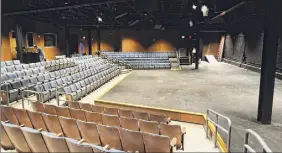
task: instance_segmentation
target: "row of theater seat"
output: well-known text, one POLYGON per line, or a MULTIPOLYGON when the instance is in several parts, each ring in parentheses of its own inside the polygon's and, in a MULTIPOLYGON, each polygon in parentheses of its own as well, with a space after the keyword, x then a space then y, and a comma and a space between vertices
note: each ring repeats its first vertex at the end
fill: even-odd
POLYGON ((121 127, 129 130, 138 131, 155 134, 167 135, 171 138, 177 138, 177 149, 183 148, 185 129, 181 129, 181 127, 177 125, 168 125, 170 119, 163 115, 149 114, 145 112, 140 112, 129 110, 120 109, 103 107, 95 105, 92 105, 88 103, 68 102, 70 106, 75 108, 62 107, 51 105, 44 104, 40 103, 32 103, 32 107, 34 111, 43 112, 52 115, 56 115, 79 120, 90 122, 94 122, 98 124, 101 124, 109 126, 121 127))
MULTIPOLYGON (((36 89, 33 93, 37 92, 37 99, 44 102, 51 99, 55 97, 56 93, 55 92, 57 86, 68 85, 75 82, 72 78, 80 78, 72 75, 71 74, 82 72, 86 71, 90 69, 91 71, 91 76, 98 72, 99 77, 107 74, 105 73, 110 73, 109 70, 114 70, 110 68, 118 69, 115 65, 107 63, 106 60, 97 57, 93 57, 87 56, 89 57, 76 57, 80 60, 76 60, 80 65, 73 67, 64 69, 57 71, 52 72, 44 71, 44 69, 38 69, 36 68, 31 71, 30 69, 21 71, 18 71, 22 73, 10 73, 5 74, 8 79, 4 82, 2 82, 1 87, 2 92, 1 95, 3 103, 12 102, 21 99, 22 95, 21 94, 23 90, 31 90, 36 89), (32 88, 35 86, 37 88, 32 88), (24 73, 21 75, 18 74, 24 73)), ((79 84, 83 86, 84 82, 87 86, 88 82, 88 79, 79 84)), ((114 75, 109 75, 113 77, 117 75, 117 73, 112 74, 114 75)), ((105 83, 105 79, 103 77, 103 83, 105 83)), ((102 85, 98 82, 98 86, 102 85)), ((98 74, 94 79, 97 79, 98 74)), ((83 96, 78 96, 80 99, 83 96)), ((109 80, 109 78, 107 75, 107 79, 109 80)), ((2 79, 6 77, 2 77, 2 79)), ((27 94, 23 95, 24 96, 27 94)))
POLYGON ((103 52, 103 56, 104 55, 108 58, 109 58, 121 61, 125 63, 130 64, 133 69, 166 69, 171 67, 171 65, 169 59, 170 55, 174 53, 163 53, 145 52, 132 53, 116 52, 103 52))
MULTIPOLYGON (((90 122, 63 117, 62 116, 50 115, 43 113, 28 111, 23 109, 19 109, 8 107, 2 107, 4 115, 9 114, 9 123, 36 129, 43 131, 47 131, 63 136, 77 140, 83 139, 85 142, 100 146, 107 146, 111 149, 115 149, 127 151, 150 152, 164 152, 162 151, 169 152, 171 148, 170 142, 173 142, 173 146, 176 146, 176 138, 171 139, 167 136, 163 135, 157 135, 144 132, 134 131, 129 130, 121 128, 111 126, 107 126, 90 122), (154 146, 160 142, 161 146, 154 146), (152 143, 145 143, 150 142, 152 143)), ((168 124, 161 124, 162 132, 166 132, 169 133, 173 132, 168 128, 167 130, 166 125, 168 124)), ((59 138, 55 138, 51 141, 55 141, 59 138)), ((2 121, 8 119, 2 118, 2 121)))

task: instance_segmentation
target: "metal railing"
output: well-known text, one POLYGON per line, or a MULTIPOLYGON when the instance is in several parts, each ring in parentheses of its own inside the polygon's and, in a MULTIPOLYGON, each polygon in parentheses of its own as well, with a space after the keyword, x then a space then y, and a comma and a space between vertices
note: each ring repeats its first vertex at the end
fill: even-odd
POLYGON ((230 118, 227 117, 212 110, 208 109, 207 111, 206 132, 206 138, 208 138, 208 133, 209 129, 208 124, 209 122, 213 124, 215 126, 214 139, 214 146, 217 147, 217 138, 218 128, 222 130, 223 132, 227 134, 227 152, 230 152, 231 136, 231 122, 230 118), (225 119, 228 123, 228 128, 226 129, 220 125, 219 126, 218 120, 219 122, 219 117, 225 119), (216 118, 216 121, 214 121, 210 118, 210 114, 214 114, 216 118))
POLYGON ((245 137, 244 146, 244 153, 250 152, 255 153, 257 152, 249 145, 249 135, 250 135, 254 136, 261 146, 262 148, 262 152, 265 153, 272 153, 272 151, 266 144, 262 138, 255 132, 250 129, 246 129, 245 137))

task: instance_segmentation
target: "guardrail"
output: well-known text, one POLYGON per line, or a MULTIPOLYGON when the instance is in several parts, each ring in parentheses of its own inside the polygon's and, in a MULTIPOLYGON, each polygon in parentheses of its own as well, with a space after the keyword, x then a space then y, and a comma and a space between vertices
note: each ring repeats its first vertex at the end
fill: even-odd
POLYGON ((212 110, 208 109, 207 112, 206 130, 206 136, 208 139, 208 123, 210 122, 215 126, 214 139, 215 137, 214 142, 215 147, 217 147, 217 138, 218 128, 222 130, 223 132, 227 134, 227 152, 230 152, 231 136, 231 124, 232 126, 230 118, 227 117, 212 110), (224 119, 228 122, 228 128, 226 129, 223 127, 219 125, 218 120, 219 122, 219 117, 223 118, 224 119), (216 118, 216 121, 213 121, 209 116, 210 114, 214 114, 216 118))
POLYGON ((255 153, 257 152, 249 145, 249 135, 250 135, 254 136, 261 146, 262 148, 262 152, 265 153, 272 153, 272 151, 266 144, 262 138, 255 132, 250 129, 246 129, 245 137, 244 146, 244 153, 250 152, 255 153))

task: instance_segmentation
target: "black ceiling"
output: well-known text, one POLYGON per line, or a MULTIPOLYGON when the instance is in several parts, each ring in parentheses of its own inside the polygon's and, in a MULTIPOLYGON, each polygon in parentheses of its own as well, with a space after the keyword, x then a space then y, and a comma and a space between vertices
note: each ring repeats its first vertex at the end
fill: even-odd
POLYGON ((164 29, 189 27, 189 23, 192 19, 194 26, 196 22, 203 22, 203 18, 199 14, 200 8, 196 12, 192 7, 193 3, 198 6, 207 5, 209 9, 209 16, 201 26, 206 29, 212 29, 223 28, 224 24, 234 22, 243 18, 248 18, 255 15, 258 15, 260 11, 258 6, 252 3, 249 3, 225 15, 225 16, 210 22, 211 19, 225 10, 243 1, 244 0, 2 0, 2 15, 10 17, 22 17, 22 16, 42 21, 51 22, 57 24, 72 26, 94 26, 114 28, 122 27, 131 28, 129 27, 140 28, 155 28, 157 24, 159 27, 164 29), (98 22, 98 17, 102 17, 102 22, 98 22))

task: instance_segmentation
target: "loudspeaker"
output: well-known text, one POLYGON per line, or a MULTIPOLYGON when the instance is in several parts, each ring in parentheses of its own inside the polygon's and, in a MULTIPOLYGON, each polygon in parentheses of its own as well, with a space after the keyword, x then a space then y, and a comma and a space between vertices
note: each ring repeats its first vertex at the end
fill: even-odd
POLYGON ((159 11, 160 7, 160 0, 136 0, 136 5, 137 9, 145 10, 154 11, 159 11))

